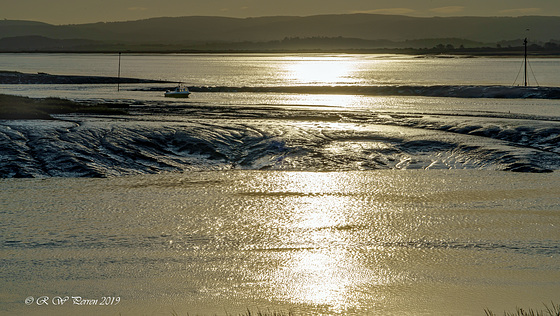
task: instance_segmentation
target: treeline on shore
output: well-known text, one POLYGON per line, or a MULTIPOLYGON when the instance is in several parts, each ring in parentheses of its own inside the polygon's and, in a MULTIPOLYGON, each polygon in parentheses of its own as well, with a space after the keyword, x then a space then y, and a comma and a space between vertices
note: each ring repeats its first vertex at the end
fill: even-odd
MULTIPOLYGON (((85 40, 67 40, 53 39, 37 36, 25 36, 0 39, 0 52, 7 53, 115 53, 120 52, 143 53, 209 53, 280 52, 322 52, 345 53, 383 53, 406 54, 449 54, 472 55, 518 55, 523 49, 523 39, 499 42, 491 44, 456 38, 409 40, 399 42, 388 40, 368 40, 356 38, 334 37, 287 37, 281 40, 258 42, 254 41, 228 42, 215 41, 211 42, 188 42, 168 44, 157 43, 147 44, 115 43, 85 40)), ((530 42, 528 49, 532 55, 560 55, 560 40, 551 40, 547 42, 530 42)))

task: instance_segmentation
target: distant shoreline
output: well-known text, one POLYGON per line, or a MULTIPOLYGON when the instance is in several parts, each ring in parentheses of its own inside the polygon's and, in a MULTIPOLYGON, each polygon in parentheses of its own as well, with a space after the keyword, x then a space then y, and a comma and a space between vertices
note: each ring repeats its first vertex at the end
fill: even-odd
POLYGON ((10 71, 0 70, 0 84, 116 84, 153 83, 172 83, 169 81, 156 80, 146 79, 99 76, 89 76, 67 75, 54 75, 42 72, 36 73, 24 73, 16 71, 10 71))
MULTIPOLYGON (((470 49, 451 51, 439 51, 432 49, 342 49, 338 50, 308 49, 282 50, 230 50, 226 49, 220 50, 129 50, 115 51, 111 50, 107 51, 102 50, 72 51, 41 50, 33 51, 1 51, 0 55, 5 54, 120 54, 180 54, 207 54, 211 55, 228 54, 329 54, 354 54, 358 55, 363 54, 384 54, 407 55, 423 57, 428 57, 443 58, 447 57, 468 58, 484 57, 511 58, 523 57, 522 49, 513 51, 509 50, 485 49, 480 49, 470 49)), ((530 58, 556 58, 560 57, 560 51, 551 51, 549 52, 529 52, 530 58)), ((127 78, 120 78, 124 80, 127 78)))
MULTIPOLYGON (((330 50, 315 49, 295 50, 225 50, 173 50, 169 51, 165 50, 158 51, 150 50, 98 51, 93 50, 85 51, 52 51, 48 50, 40 51, 22 51, 0 52, 0 56, 3 54, 98 54, 106 55, 117 54, 144 54, 148 55, 153 54, 169 55, 176 54, 194 55, 199 54, 217 55, 224 54, 240 55, 247 54, 338 54, 359 55, 363 54, 380 55, 386 54, 418 56, 420 58, 475 58, 479 57, 496 58, 523 58, 523 50, 509 51, 489 49, 473 49, 459 50, 450 52, 446 51, 437 51, 430 49, 352 49, 330 50)), ((553 51, 549 52, 530 52, 529 57, 534 59, 537 58, 556 58, 560 57, 560 51, 553 51)), ((121 80, 126 80, 127 78, 121 78, 121 80)), ((134 78, 128 78, 134 80, 134 78)))

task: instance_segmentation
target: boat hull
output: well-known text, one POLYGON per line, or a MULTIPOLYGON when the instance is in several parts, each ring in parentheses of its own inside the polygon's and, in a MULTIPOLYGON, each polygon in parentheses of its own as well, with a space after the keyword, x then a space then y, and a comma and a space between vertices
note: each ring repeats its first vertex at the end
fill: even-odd
POLYGON ((165 97, 176 98, 188 98, 190 94, 191 93, 165 93, 165 97))

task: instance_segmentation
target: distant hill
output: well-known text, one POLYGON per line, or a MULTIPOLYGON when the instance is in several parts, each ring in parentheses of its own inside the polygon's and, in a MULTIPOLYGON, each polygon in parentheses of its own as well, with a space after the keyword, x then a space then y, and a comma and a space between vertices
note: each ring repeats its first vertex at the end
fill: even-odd
POLYGON ((74 50, 89 47, 94 47, 97 45, 104 45, 96 41, 80 39, 53 39, 41 36, 30 35, 32 36, 18 36, 14 37, 0 38, 0 52, 4 47, 6 50, 19 51, 35 51, 42 50, 57 51, 74 50))
MULTIPOLYGON (((95 47, 96 44, 114 47, 123 46, 161 45, 201 47, 209 43, 230 43, 279 41, 296 38, 344 38, 367 41, 366 47, 376 46, 371 42, 403 42, 416 43, 420 40, 446 38, 461 39, 469 43, 496 43, 500 41, 516 41, 527 36, 534 42, 546 42, 560 39, 560 17, 527 16, 523 17, 439 17, 425 18, 390 15, 356 14, 322 15, 302 17, 292 16, 285 16, 250 18, 237 18, 196 16, 169 18, 165 17, 134 21, 69 25, 55 25, 30 21, 0 20, 0 51, 8 51, 23 47, 22 41, 31 40, 33 36, 46 42, 45 38, 51 40, 45 45, 60 44, 53 41, 68 40, 73 42, 72 47, 95 47)), ((41 45, 29 45, 30 49, 40 49, 41 45)))

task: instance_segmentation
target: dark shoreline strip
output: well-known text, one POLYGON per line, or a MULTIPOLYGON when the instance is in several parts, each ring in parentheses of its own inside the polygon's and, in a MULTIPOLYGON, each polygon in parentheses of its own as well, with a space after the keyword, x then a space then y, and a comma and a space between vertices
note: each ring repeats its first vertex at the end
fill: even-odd
POLYGON ((125 78, 97 76, 60 75, 55 75, 44 73, 39 73, 35 74, 15 72, 0 71, 0 84, 111 84, 124 83, 128 84, 139 83, 171 83, 171 81, 167 81, 133 78, 125 78))
POLYGON ((94 104, 85 104, 65 99, 55 98, 46 98, 38 99, 19 96, 0 94, 0 120, 20 120, 35 119, 48 120, 52 119, 51 114, 86 113, 93 114, 121 115, 126 113, 127 104, 123 105, 104 103, 94 104))
POLYGON ((478 98, 545 99, 560 99, 560 87, 536 87, 502 86, 452 85, 414 86, 399 86, 388 85, 384 86, 288 86, 266 87, 226 87, 222 86, 206 87, 189 87, 190 92, 251 92, 256 93, 260 92, 277 93, 320 94, 363 95, 393 96, 416 96, 439 97, 478 98))

